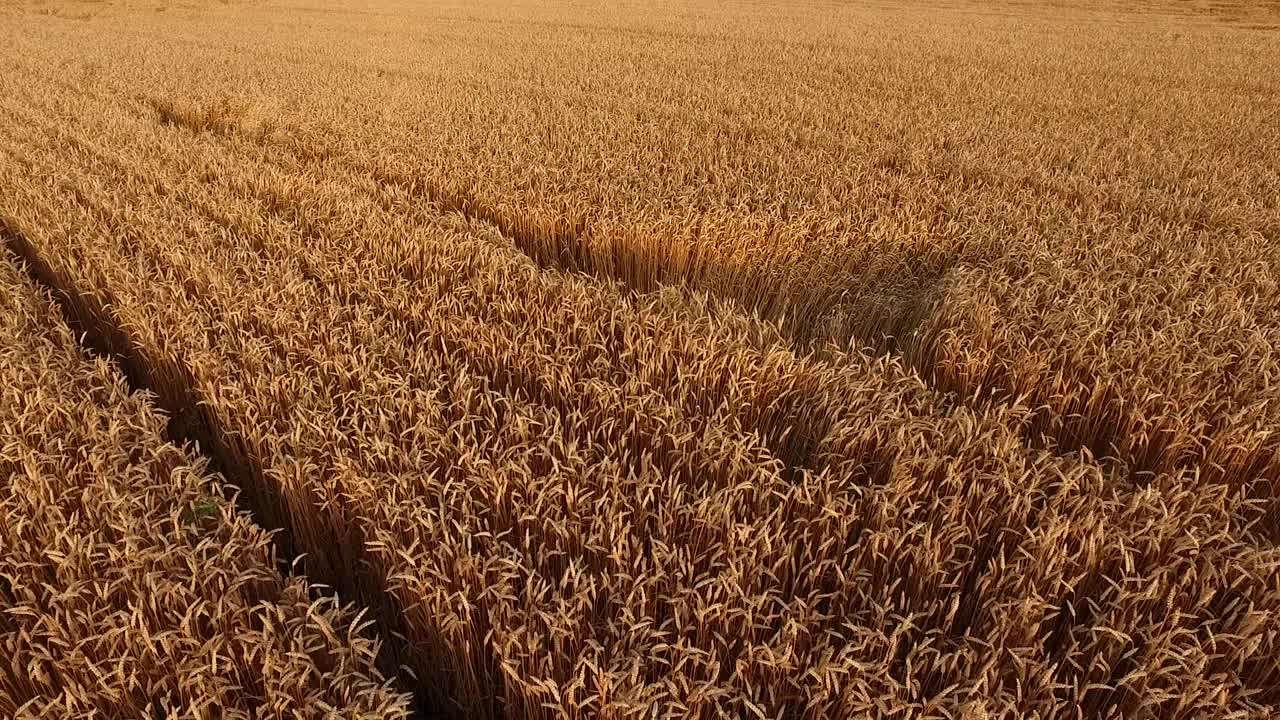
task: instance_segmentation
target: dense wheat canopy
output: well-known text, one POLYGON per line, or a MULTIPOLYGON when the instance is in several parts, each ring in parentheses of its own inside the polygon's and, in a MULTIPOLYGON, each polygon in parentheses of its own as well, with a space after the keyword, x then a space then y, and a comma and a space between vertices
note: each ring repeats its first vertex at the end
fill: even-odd
MULTIPOLYGON (((109 359, 172 418, 165 427, 115 380, 102 418, 143 416, 155 463, 122 446, 110 419, 73 430, 103 456, 66 477, 127 502, 156 503, 147 544, 105 555, 124 572, 171 544, 165 563, 188 563, 183 510, 212 487, 195 453, 218 465, 259 527, 217 503, 218 563, 192 583, 237 583, 251 568, 271 592, 224 612, 276 618, 261 642, 311 650, 323 631, 325 662, 292 653, 274 688, 210 671, 198 687, 257 717, 322 693, 338 714, 400 713, 406 690, 419 717, 493 718, 1269 718, 1280 714, 1280 264, 1280 10, 1264 3, 789 3, 401 2, 70 3, 0 2, 0 225, 12 287, 26 274, 56 296, 77 340, 109 359), (138 488, 102 469, 108 457, 150 483, 138 488), (287 582, 267 568, 273 551, 299 573, 287 582)), ((51 513, 51 496, 0 507, 24 531, 68 543, 75 522, 119 533, 111 518, 51 513)), ((0 422, 31 422, 28 407, 75 407, 75 388, 115 371, 101 363, 43 382, 52 399, 1 409, 0 422)), ((0 338, 16 347, 45 336, 82 364, 56 313, 21 312, 0 338)), ((206 640, 243 653, 246 620, 217 626, 206 640)), ((0 708, 27 690, 0 672, 0 708)), ((14 447, 57 455, 33 429, 14 447)), ((20 593, 36 580, 0 574, 0 592, 20 593)), ((0 563, 26 569, 29 558, 6 543, 0 563)), ((130 644, 172 632, 131 627, 130 644)), ((14 351, 4 371, 32 373, 14 351)))
POLYGON ((35 291, 8 254, 0 268, 0 536, 0 663, 0 715, 7 718, 208 717, 216 706, 226 718, 391 718, 407 716, 407 701, 386 688, 373 668, 376 647, 349 612, 326 600, 312 601, 302 579, 283 580, 274 565, 267 534, 237 513, 201 462, 162 440, 163 422, 144 397, 131 392, 107 361, 86 358, 46 297, 35 291))

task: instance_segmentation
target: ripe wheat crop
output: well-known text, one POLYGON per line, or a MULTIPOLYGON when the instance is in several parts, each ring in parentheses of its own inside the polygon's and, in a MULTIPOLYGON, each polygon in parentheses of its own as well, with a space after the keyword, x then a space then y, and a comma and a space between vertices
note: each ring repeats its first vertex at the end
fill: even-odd
MULTIPOLYGON (((565 3, 422 6, 383 0, 366 7, 257 4, 96 7, 86 19, 6 4, 0 65, 0 224, 8 250, 57 294, 84 341, 108 355, 170 415, 169 431, 212 457, 305 580, 359 606, 380 644, 377 660, 423 715, 476 718, 1271 717, 1280 711, 1280 547, 1277 386, 1280 128, 1269 122, 1279 45, 1266 6, 1234 5, 1224 20, 1197 7, 978 6, 662 5, 629 12, 565 3)), ((373 645, 352 639, 358 661, 336 677, 370 679, 373 645)), ((397 707, 395 695, 372 684, 360 698, 397 707)), ((181 507, 182 490, 157 494, 181 507)))
POLYGON ((7 257, 0 269, 0 469, 5 481, 0 488, 0 651, 0 715, 15 718, 164 717, 330 717, 363 718, 406 717, 408 702, 387 687, 372 666, 377 647, 350 612, 326 599, 313 602, 302 579, 285 580, 275 568, 267 534, 237 513, 203 463, 163 440, 164 422, 142 395, 131 393, 110 363, 85 357, 58 313, 7 257))

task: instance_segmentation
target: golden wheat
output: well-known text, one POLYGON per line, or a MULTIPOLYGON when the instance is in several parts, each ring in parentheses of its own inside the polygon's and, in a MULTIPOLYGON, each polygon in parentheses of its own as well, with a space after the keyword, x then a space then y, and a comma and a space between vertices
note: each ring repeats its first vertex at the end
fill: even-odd
POLYGON ((130 393, 108 362, 87 360, 49 302, 28 285, 8 255, 0 270, 0 396, 0 473, 5 479, 0 496, 0 595, 4 608, 0 629, 5 669, 0 675, 0 715, 24 718, 182 716, 213 717, 405 717, 408 703, 382 683, 373 666, 376 644, 362 635, 358 620, 329 600, 312 601, 302 579, 284 580, 275 569, 267 535, 238 514, 202 463, 161 439, 164 424, 141 395, 130 393))
MULTIPOLYGON (((392 1, 370 16, 307 27, 302 17, 256 6, 142 19, 142 28, 181 23, 177 38, 154 33, 151 52, 131 51, 132 30, 112 40, 91 23, 38 24, 34 37, 16 37, 15 77, 53 67, 74 69, 56 80, 150 108, 159 123, 254 144, 278 163, 356 176, 384 196, 455 212, 493 226, 541 264, 623 281, 639 293, 670 283, 708 291, 775 322, 801 348, 832 341, 897 351, 932 384, 980 403, 1023 398, 1043 415, 1028 431, 1032 444, 1118 456, 1140 473, 1200 468, 1231 483, 1277 475, 1276 398, 1248 380, 1265 376, 1275 342, 1276 185, 1266 158, 1280 153, 1280 137, 1269 117, 1275 86, 1275 7, 1226 2, 1209 10, 1233 22, 1204 22, 1204 7, 1180 5, 1181 15, 1063 12, 1042 6, 997 13, 962 4, 948 9, 788 7, 787 13, 747 3, 674 21, 658 11, 576 27, 566 6, 481 6, 438 43, 410 43, 411 27, 435 28, 437 17, 392 1), (250 32, 240 43, 241 67, 226 68, 227 45, 199 42, 197 31, 225 37, 256 23, 280 24, 296 33, 250 32), (654 42, 621 67, 609 55, 632 34, 654 42), (1224 283, 1199 281, 1226 272, 1254 279, 1223 297, 1224 283), (1196 47, 1223 49, 1187 60, 1196 47)), ((108 27, 137 28, 138 15, 100 19, 108 27)))
POLYGON ((174 427, 216 457, 306 576, 367 607, 387 657, 423 708, 476 718, 829 717, 1271 717, 1280 705, 1280 576, 1274 364, 1277 319, 1275 174, 1259 157, 1280 144, 1263 102, 1276 82, 1258 66, 1276 47, 1268 33, 1191 18, 1096 14, 1050 9, 776 8, 744 3, 673 20, 656 11, 582 24, 568 5, 440 8, 444 21, 418 8, 386 1, 358 19, 339 5, 328 15, 265 5, 183 8, 156 18, 126 6, 81 23, 16 13, 0 81, 0 218, 8 245, 66 298, 72 319, 174 415, 174 427), (1142 71, 1199 43, 1230 47, 1181 70, 1142 71), (1232 99, 1229 119, 1205 97, 1232 99), (1062 32, 1084 23, 1100 40, 1062 32))

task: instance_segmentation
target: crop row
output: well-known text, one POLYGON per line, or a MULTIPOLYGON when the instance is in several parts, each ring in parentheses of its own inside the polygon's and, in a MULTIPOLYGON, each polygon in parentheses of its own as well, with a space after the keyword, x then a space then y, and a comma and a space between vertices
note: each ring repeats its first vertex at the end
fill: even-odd
POLYGON ((249 718, 323 717, 406 718, 408 699, 390 689, 373 667, 378 645, 367 636, 367 624, 331 599, 312 599, 302 578, 281 577, 266 533, 240 515, 204 462, 164 440, 165 422, 143 394, 131 392, 112 364, 85 356, 49 299, 33 287, 14 256, 5 251, 0 268, 0 600, 0 715, 13 718, 200 717, 249 718))

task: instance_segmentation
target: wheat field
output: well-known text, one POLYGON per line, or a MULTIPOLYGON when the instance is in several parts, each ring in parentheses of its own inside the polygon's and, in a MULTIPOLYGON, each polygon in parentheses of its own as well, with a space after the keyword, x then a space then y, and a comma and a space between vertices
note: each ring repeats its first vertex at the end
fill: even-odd
POLYGON ((208 473, 207 464, 163 440, 163 422, 143 395, 132 392, 107 360, 85 356, 54 307, 7 256, 0 269, 0 426, 3 430, 0 465, 6 480, 0 500, 0 641, 5 671, 0 672, 0 714, 7 718, 128 717, 193 717, 279 717, 407 718, 408 698, 388 688, 372 665, 378 649, 348 609, 336 607, 331 597, 312 600, 302 578, 283 578, 276 568, 268 534, 236 512, 218 478, 208 473))
POLYGON ((401 717, 499 720, 709 718, 1280 718, 1280 4, 1259 1, 735 2, 177 0, 0 0, 0 399, 0 715, 22 717, 401 717))

